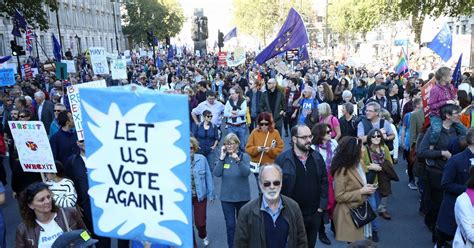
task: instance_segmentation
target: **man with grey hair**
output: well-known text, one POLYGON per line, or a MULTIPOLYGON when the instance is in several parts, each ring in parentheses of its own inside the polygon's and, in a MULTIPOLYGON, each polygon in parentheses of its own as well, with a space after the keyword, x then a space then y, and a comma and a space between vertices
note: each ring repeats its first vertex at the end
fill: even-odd
POLYGON ((51 101, 47 100, 45 100, 45 95, 42 91, 38 91, 34 93, 34 98, 36 102, 35 113, 36 113, 35 120, 38 120, 43 122, 47 134, 49 134, 50 127, 55 117, 54 112, 54 105, 51 101))
POLYGON ((261 96, 258 108, 258 114, 264 112, 268 112, 272 114, 274 121, 276 130, 277 129, 281 135, 282 134, 283 120, 284 115, 286 107, 285 106, 285 99, 283 93, 277 89, 277 82, 274 78, 270 78, 267 83, 267 91, 263 92, 261 96))
POLYGON ((390 122, 386 121, 379 116, 381 109, 380 103, 372 102, 368 102, 365 107, 365 117, 362 117, 357 127, 357 135, 365 144, 367 141, 367 135, 369 131, 375 128, 380 129, 383 135, 384 142, 389 142, 394 140, 395 136, 393 131, 390 126, 390 122))
POLYGON ((282 169, 276 164, 269 164, 260 167, 258 182, 262 195, 243 206, 239 213, 238 218, 234 242, 234 246, 238 248, 259 247, 308 247, 304 223, 301 211, 297 203, 290 198, 280 194, 282 183, 282 169))

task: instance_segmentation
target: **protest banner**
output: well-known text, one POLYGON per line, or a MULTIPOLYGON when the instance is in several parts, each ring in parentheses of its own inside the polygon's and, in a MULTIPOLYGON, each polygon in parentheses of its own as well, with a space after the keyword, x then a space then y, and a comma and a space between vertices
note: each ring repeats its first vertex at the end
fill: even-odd
POLYGON ((67 65, 67 73, 76 73, 75 62, 74 60, 61 60, 62 63, 66 63, 67 65))
POLYGON ((15 73, 13 68, 7 68, 3 69, 4 68, 0 69, 0 86, 10 86, 15 85, 16 82, 15 77, 15 73))
POLYGON ((22 66, 22 69, 25 80, 26 78, 27 80, 33 77, 33 73, 31 69, 31 66, 27 63, 22 66))
POLYGON ((8 124, 15 142, 15 146, 18 152, 20 163, 24 172, 45 172, 56 173, 56 168, 48 137, 44 125, 41 121, 9 121, 8 124))
POLYGON ((126 60, 124 59, 116 59, 111 61, 111 71, 112 79, 127 79, 126 60))
POLYGON ((80 103, 81 99, 79 89, 82 88, 105 88, 106 84, 105 80, 97 80, 99 81, 94 81, 86 83, 73 85, 67 87, 67 92, 70 105, 71 112, 75 126, 77 137, 78 135, 78 140, 84 140, 83 128, 82 123, 82 116, 81 112, 80 103))
POLYGON ((240 65, 244 63, 246 59, 246 53, 244 48, 242 47, 236 47, 233 52, 227 52, 226 59, 227 66, 234 67, 240 65))
POLYGON ((105 49, 102 47, 90 47, 89 50, 92 67, 95 74, 109 74, 109 70, 106 55, 105 49))
POLYGON ((428 100, 430 96, 430 92, 432 87, 435 85, 435 81, 434 76, 429 82, 422 86, 421 91, 422 98, 423 110, 425 118, 424 127, 427 127, 430 122, 429 120, 430 108, 428 104, 428 100))
POLYGON ((10 68, 14 70, 14 74, 17 74, 17 64, 12 63, 8 63, 4 62, 6 63, 1 63, 0 66, 1 69, 8 69, 10 68))
POLYGON ((100 236, 145 241, 177 247, 193 247, 190 175, 190 161, 189 154, 190 140, 187 95, 158 94, 154 91, 140 87, 133 92, 131 86, 103 89, 95 88, 81 89, 81 110, 82 108, 86 151, 86 162, 90 188, 88 192, 92 203, 92 214, 95 233, 100 236))
POLYGON ((222 66, 226 66, 227 64, 226 58, 227 54, 227 52, 219 52, 218 55, 218 65, 222 66))

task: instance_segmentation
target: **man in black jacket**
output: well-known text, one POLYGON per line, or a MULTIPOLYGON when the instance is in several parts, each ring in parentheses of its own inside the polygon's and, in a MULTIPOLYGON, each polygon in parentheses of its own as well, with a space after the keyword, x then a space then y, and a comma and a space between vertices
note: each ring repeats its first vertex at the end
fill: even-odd
POLYGON ((291 198, 297 202, 302 212, 308 241, 308 247, 314 247, 316 243, 317 234, 320 227, 323 211, 327 208, 328 200, 328 180, 324 161, 322 157, 318 152, 311 149, 312 139, 311 129, 304 125, 297 125, 291 129, 291 136, 293 147, 283 152, 277 158, 275 163, 282 167, 283 175, 283 185, 280 193, 291 198))

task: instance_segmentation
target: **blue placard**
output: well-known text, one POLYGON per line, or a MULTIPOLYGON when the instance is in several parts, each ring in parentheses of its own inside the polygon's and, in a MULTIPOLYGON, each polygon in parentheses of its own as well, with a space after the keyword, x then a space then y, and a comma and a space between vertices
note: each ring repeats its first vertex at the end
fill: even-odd
POLYGON ((13 68, 6 68, 4 69, 0 69, 0 86, 10 86, 15 85, 16 82, 13 68))
POLYGON ((193 247, 189 149, 190 145, 189 116, 187 95, 159 94, 153 91, 142 88, 132 92, 130 87, 114 87, 112 88, 81 88, 81 110, 83 118, 84 135, 86 151, 86 161, 90 188, 88 192, 91 200, 94 229, 95 233, 102 236, 144 241, 178 247, 193 247))

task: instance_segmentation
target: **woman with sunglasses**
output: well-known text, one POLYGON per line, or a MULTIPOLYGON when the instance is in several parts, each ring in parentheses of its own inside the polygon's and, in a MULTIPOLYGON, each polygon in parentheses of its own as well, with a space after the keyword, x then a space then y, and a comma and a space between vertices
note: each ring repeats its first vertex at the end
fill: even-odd
POLYGON ((86 229, 80 215, 75 208, 66 208, 60 209, 55 205, 52 194, 45 183, 39 182, 29 185, 21 194, 19 200, 20 212, 23 222, 18 225, 16 232, 15 244, 17 248, 27 247, 30 248, 36 247, 40 248, 47 247, 51 247, 54 242, 61 234, 70 230, 86 229))
POLYGON ((358 139, 354 137, 347 136, 342 138, 337 148, 331 164, 331 174, 334 178, 334 188, 335 198, 337 203, 334 210, 333 219, 335 226, 336 241, 353 242, 371 237, 371 223, 367 224, 360 228, 356 227, 351 216, 351 209, 362 205, 367 199, 371 195, 375 192, 376 188, 375 186, 367 182, 363 166, 360 163, 362 142, 358 139))
POLYGON ((272 164, 275 160, 278 155, 283 151, 284 147, 284 142, 281 138, 279 131, 274 128, 274 124, 273 119, 271 114, 267 112, 263 112, 258 115, 257 120, 257 128, 254 129, 248 138, 245 150, 248 155, 250 156, 251 170, 257 178, 258 177, 259 165, 268 164, 272 164))
POLYGON ((214 125, 211 121, 213 117, 212 113, 208 110, 204 110, 202 115, 204 117, 202 122, 197 126, 195 128, 193 132, 194 137, 198 140, 199 144, 199 149, 196 153, 204 155, 207 159, 209 163, 211 170, 215 169, 214 168, 216 155, 214 151, 219 141, 219 136, 218 127, 214 125))
MULTIPOLYGON (((375 196, 369 197, 369 202, 374 210, 376 209, 381 217, 387 220, 391 220, 391 216, 387 209, 387 198, 391 193, 390 182, 380 182, 380 177, 381 173, 385 173, 384 167, 387 168, 391 168, 393 164, 389 148, 385 145, 382 133, 380 129, 372 129, 367 136, 367 146, 363 148, 363 153, 361 162, 364 166, 367 174, 367 182, 371 184, 378 185, 383 183, 389 187, 380 187, 377 192, 378 192, 377 197, 381 197, 379 205, 377 207, 375 196)), ((373 220, 373 231, 372 236, 374 241, 378 242, 378 224, 377 220, 373 220)))
POLYGON ((227 242, 229 248, 233 247, 235 229, 236 225, 236 221, 240 208, 250 200, 250 187, 249 183, 250 167, 250 157, 245 153, 240 152, 239 148, 240 142, 236 134, 230 133, 224 137, 224 144, 221 148, 219 158, 213 173, 217 177, 221 177, 221 191, 220 196, 221 204, 225 219, 227 235, 227 242))
MULTIPOLYGON (((332 221, 334 208, 336 204, 334 193, 333 182, 333 178, 330 173, 330 169, 332 160, 334 156, 338 144, 336 140, 331 138, 331 129, 329 125, 324 123, 318 123, 312 128, 313 142, 312 146, 313 150, 318 151, 322 156, 326 166, 326 170, 328 177, 328 200, 327 213, 332 221)), ((320 225, 319 236, 320 241, 326 245, 330 245, 331 243, 326 234, 324 225, 320 225)), ((334 233, 334 225, 331 221, 331 228, 334 233)), ((324 221, 320 222, 324 224, 324 221)))

